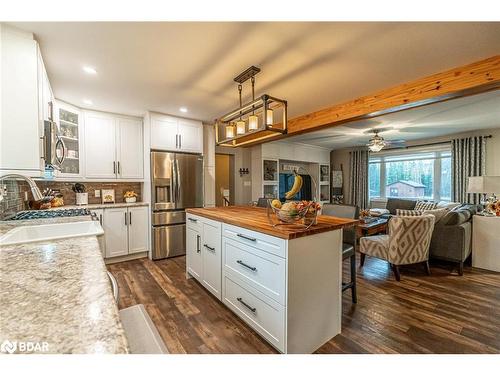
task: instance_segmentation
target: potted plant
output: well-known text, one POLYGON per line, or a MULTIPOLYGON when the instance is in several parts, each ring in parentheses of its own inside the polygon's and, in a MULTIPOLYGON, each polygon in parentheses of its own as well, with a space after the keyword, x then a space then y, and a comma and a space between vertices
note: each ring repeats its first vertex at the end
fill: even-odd
POLYGON ((126 191, 124 195, 125 202, 128 203, 135 203, 137 198, 138 194, 133 191, 126 191))

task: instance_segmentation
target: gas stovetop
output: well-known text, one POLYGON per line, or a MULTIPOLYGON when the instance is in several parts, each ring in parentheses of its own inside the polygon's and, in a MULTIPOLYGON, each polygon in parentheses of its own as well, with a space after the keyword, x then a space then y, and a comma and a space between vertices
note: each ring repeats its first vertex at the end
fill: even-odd
POLYGON ((66 217, 70 217, 91 215, 91 213, 88 209, 82 208, 77 208, 75 209, 59 209, 55 210, 25 211, 19 212, 14 216, 7 219, 8 220, 18 220, 41 219, 53 218, 66 217))

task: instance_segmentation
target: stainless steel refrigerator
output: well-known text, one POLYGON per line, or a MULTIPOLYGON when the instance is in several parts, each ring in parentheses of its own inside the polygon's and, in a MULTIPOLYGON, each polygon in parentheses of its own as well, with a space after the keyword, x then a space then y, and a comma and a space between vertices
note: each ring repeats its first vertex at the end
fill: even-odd
POLYGON ((151 155, 152 211, 152 245, 153 249, 152 256, 155 260, 186 254, 185 238, 186 228, 185 208, 203 207, 203 155, 152 151, 151 155))

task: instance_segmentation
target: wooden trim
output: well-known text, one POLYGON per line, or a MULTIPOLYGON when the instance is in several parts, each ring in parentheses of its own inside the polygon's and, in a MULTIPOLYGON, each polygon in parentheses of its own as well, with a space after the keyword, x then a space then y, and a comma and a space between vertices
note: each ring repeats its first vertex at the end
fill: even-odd
POLYGON ((495 56, 443 72, 435 74, 406 83, 346 102, 291 119, 287 122, 288 134, 284 135, 278 134, 261 139, 252 134, 242 139, 234 146, 248 146, 279 139, 289 136, 307 133, 353 121, 370 118, 457 98, 473 95, 500 89, 500 54, 495 56))

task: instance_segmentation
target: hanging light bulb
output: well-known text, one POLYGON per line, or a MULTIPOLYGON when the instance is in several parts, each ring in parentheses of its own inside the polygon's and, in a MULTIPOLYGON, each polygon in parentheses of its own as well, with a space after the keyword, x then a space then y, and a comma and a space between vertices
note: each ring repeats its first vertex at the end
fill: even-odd
POLYGON ((273 110, 271 109, 267 109, 266 114, 266 125, 270 126, 273 125, 274 121, 273 118, 273 110))
POLYGON ((245 121, 244 121, 240 119, 240 120, 236 122, 236 131, 237 135, 239 135, 244 134, 246 129, 245 125, 245 121))
POLYGON ((258 117, 255 115, 253 114, 248 117, 249 123, 249 130, 257 130, 258 128, 258 117))
POLYGON ((234 138, 235 134, 234 133, 234 126, 232 124, 228 124, 225 129, 226 133, 226 138, 234 138))

